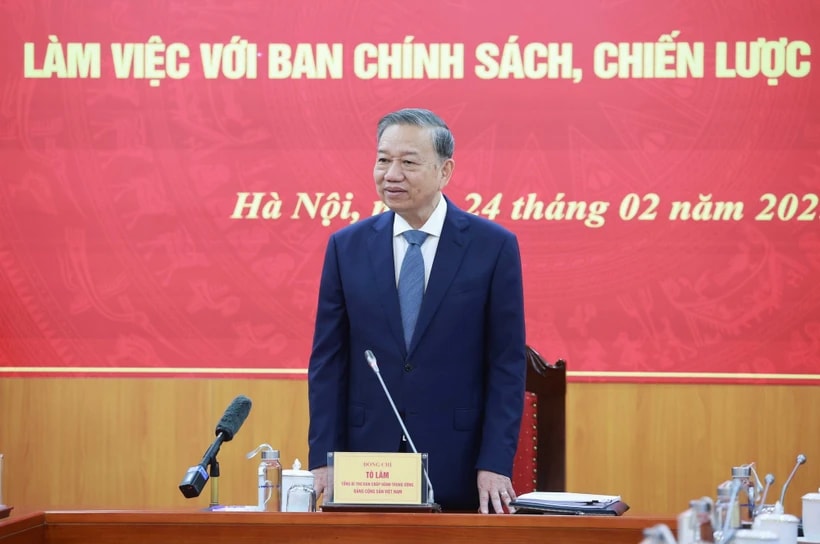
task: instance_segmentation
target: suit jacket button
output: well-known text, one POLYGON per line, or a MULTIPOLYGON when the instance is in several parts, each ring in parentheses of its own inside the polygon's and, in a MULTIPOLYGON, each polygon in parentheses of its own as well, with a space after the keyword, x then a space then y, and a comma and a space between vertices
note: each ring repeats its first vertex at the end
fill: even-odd
POLYGON ((412 371, 413 367, 411 364, 407 363, 406 365, 405 363, 404 369, 407 373, 408 372, 412 371))

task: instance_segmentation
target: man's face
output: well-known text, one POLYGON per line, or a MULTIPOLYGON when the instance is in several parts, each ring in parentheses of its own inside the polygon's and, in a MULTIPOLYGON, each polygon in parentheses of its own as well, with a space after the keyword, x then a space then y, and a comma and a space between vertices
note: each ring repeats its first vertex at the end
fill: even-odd
POLYGON ((412 125, 392 125, 385 129, 377 146, 377 156, 374 173, 377 191, 385 205, 400 215, 415 228, 421 227, 435 208, 441 196, 441 191, 447 184, 452 174, 454 163, 452 159, 441 160, 434 150, 431 129, 412 125))

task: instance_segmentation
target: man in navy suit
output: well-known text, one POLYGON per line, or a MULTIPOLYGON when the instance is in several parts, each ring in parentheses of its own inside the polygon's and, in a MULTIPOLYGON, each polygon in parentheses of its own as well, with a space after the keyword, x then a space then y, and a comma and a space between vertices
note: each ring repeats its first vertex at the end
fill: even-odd
POLYGON ((515 495, 510 479, 521 419, 526 370, 523 292, 520 254, 516 237, 502 226, 459 209, 441 193, 454 173, 454 138, 445 123, 428 109, 406 109, 387 114, 378 124, 374 177, 378 194, 390 211, 355 223, 334 233, 329 239, 321 278, 313 346, 309 364, 309 468, 314 471, 317 494, 327 486, 327 453, 335 451, 409 451, 401 428, 373 370, 364 358, 366 349, 375 353, 381 374, 418 452, 429 453, 429 474, 436 502, 446 511, 508 512, 515 495), (400 301, 402 263, 411 246, 402 234, 411 229, 425 232, 421 246, 424 288, 414 327, 403 322, 403 312, 412 305, 400 301))

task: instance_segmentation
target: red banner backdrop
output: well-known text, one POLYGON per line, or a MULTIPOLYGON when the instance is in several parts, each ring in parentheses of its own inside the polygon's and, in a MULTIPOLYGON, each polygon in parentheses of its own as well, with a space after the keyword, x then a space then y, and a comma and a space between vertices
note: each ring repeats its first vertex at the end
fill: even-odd
POLYGON ((232 375, 304 377, 310 349, 317 288, 324 247, 330 232, 379 211, 372 179, 376 120, 387 111, 410 106, 431 108, 448 121, 456 136, 456 173, 447 193, 455 203, 513 229, 520 238, 524 266, 528 341, 549 359, 566 358, 574 380, 759 381, 818 383, 820 370, 820 89, 815 58, 820 46, 820 4, 816 0, 557 2, 234 1, 105 2, 8 0, 0 4, 0 295, 0 375, 232 375))

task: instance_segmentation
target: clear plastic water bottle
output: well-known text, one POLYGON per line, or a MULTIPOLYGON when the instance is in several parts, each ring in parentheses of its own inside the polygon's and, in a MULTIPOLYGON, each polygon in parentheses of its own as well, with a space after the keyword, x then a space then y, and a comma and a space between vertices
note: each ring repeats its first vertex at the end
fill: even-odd
POLYGON ((251 458, 261 451, 261 460, 257 470, 258 492, 258 507, 260 511, 275 512, 280 512, 281 506, 282 466, 280 462, 280 455, 279 450, 274 449, 268 444, 262 444, 255 449, 247 454, 247 458, 251 458))

